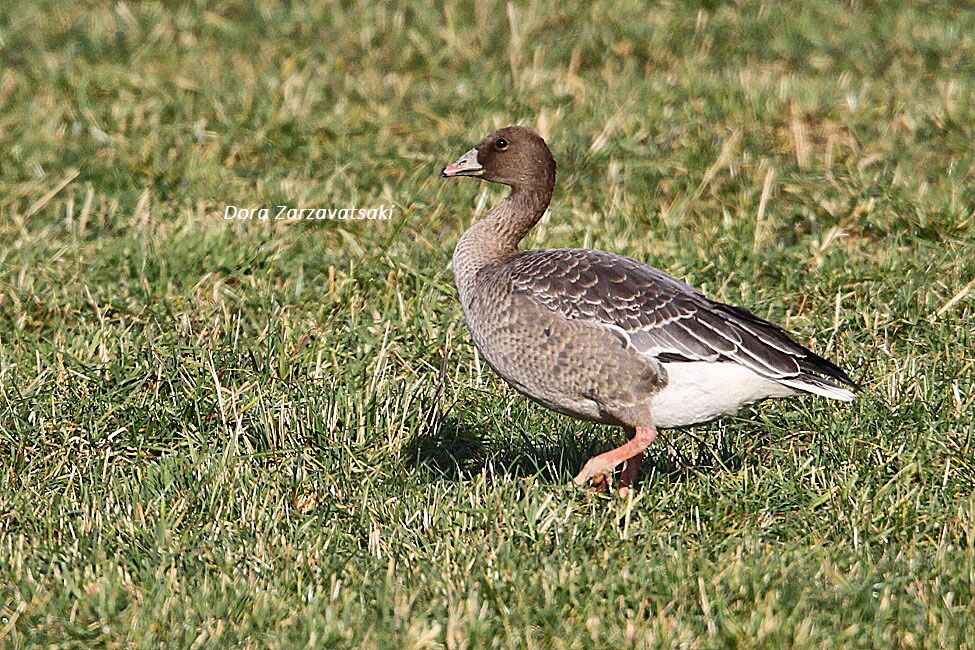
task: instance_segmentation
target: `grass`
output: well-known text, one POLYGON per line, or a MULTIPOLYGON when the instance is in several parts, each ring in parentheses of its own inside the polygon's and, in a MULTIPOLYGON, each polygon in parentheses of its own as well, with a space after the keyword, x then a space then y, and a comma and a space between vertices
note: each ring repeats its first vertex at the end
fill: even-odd
POLYGON ((0 642, 4 645, 438 647, 966 646, 975 638, 975 356, 975 184, 975 17, 965 3, 643 3, 624 1, 577 11, 558 3, 288 3, 284 2, 80 3, 48 0, 0 7, 0 642), (621 432, 568 420, 518 398, 474 356, 447 268, 455 240, 499 192, 471 181, 441 182, 436 172, 496 126, 514 122, 536 127, 548 137, 560 165, 556 199, 528 245, 600 247, 637 257, 779 322, 853 372, 865 389, 850 407, 813 399, 764 404, 715 424, 669 433, 652 449, 641 488, 630 501, 563 488, 589 455, 615 444, 621 432), (226 221, 225 206, 396 207, 391 221, 226 221))

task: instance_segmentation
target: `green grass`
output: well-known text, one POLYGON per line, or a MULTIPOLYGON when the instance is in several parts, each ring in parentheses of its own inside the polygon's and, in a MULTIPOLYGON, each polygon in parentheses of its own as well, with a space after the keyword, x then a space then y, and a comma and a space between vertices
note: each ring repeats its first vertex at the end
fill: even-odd
POLYGON ((455 647, 970 646, 975 635, 975 299, 975 16, 966 3, 665 3, 646 8, 636 1, 578 11, 556 3, 480 4, 219 2, 64 2, 3 3, 0 22, 0 637, 1 645, 455 647), (780 323, 851 371, 865 389, 852 406, 811 399, 759 405, 735 418, 663 436, 648 457, 646 478, 631 501, 564 488, 587 457, 620 441, 620 432, 559 417, 518 397, 474 357, 447 266, 457 237, 500 191, 468 181, 442 182, 436 173, 495 126, 519 122, 544 131, 560 164, 553 208, 527 244, 599 247, 635 256, 780 323), (224 205, 397 206, 390 222, 225 222, 224 205))

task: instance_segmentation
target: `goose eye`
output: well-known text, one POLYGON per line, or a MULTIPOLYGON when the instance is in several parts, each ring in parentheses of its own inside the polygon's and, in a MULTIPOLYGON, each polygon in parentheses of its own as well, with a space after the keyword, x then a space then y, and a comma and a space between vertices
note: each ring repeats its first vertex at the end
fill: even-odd
POLYGON ((503 138, 499 138, 494 142, 495 147, 498 151, 502 151, 506 149, 509 144, 507 140, 503 138))

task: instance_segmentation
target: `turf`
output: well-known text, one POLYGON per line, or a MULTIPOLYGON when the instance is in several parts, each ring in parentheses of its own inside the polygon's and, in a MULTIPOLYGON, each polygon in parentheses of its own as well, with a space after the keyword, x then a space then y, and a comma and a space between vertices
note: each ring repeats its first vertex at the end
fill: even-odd
POLYGON ((475 647, 967 646, 975 639, 975 327, 975 16, 966 2, 643 3, 624 1, 578 9, 559 3, 183 2, 45 2, 0 4, 0 645, 180 646, 475 647), (588 456, 618 443, 621 432, 562 418, 516 396, 473 354, 447 266, 457 237, 500 193, 471 180, 443 182, 436 173, 497 125, 531 125, 548 137, 559 163, 559 184, 551 209, 527 244, 601 247, 645 260, 723 299, 783 323, 864 384, 852 406, 812 398, 761 405, 721 422, 666 434, 650 452, 644 481, 630 500, 563 487, 588 456), (225 206, 281 206, 319 208, 395 206, 389 220, 224 220, 225 206))

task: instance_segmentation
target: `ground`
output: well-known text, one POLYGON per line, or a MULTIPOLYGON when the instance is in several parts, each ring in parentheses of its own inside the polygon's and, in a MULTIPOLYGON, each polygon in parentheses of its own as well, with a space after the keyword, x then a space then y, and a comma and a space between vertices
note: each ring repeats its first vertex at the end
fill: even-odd
POLYGON ((395 647, 960 646, 975 638, 975 389, 975 149, 975 16, 966 3, 849 2, 617 3, 576 9, 561 3, 186 2, 62 2, 3 3, 0 21, 0 645, 395 647), (763 404, 717 423, 663 434, 648 454, 644 479, 628 500, 564 487, 588 456, 620 443, 622 432, 557 416, 516 396, 473 354, 447 266, 457 237, 500 193, 473 180, 441 181, 437 172, 498 125, 534 126, 548 138, 560 166, 555 201, 527 245, 599 247, 636 257, 779 323, 848 370, 864 387, 852 406, 814 398, 763 404), (393 208, 389 220, 224 218, 228 207, 393 208))

